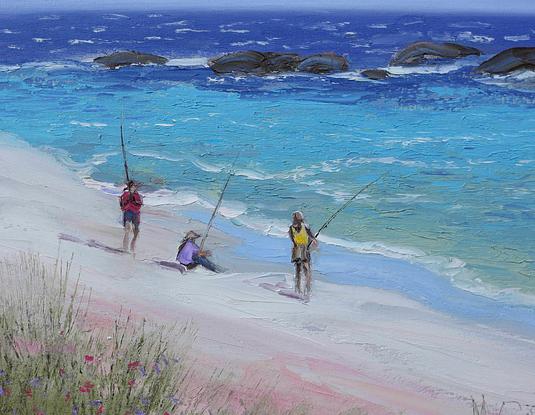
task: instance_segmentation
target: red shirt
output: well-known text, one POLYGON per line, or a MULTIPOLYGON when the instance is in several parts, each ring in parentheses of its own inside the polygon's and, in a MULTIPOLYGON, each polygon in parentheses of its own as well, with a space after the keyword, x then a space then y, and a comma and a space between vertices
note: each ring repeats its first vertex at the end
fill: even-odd
POLYGON ((123 192, 120 198, 120 205, 122 211, 130 211, 135 213, 139 213, 143 202, 142 198, 137 191, 133 193, 131 193, 127 190, 123 192))

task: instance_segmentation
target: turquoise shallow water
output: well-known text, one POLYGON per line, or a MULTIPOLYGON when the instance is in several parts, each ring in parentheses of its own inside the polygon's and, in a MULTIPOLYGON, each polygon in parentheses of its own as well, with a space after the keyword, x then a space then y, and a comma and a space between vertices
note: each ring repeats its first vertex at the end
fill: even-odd
MULTIPOLYGON (((325 240, 359 253, 371 252, 420 264, 457 286, 511 303, 533 303, 535 292, 535 142, 535 107, 532 93, 489 84, 473 78, 470 67, 460 64, 423 74, 411 70, 385 83, 365 82, 353 72, 334 76, 284 76, 265 78, 217 78, 207 69, 167 67, 126 68, 119 71, 107 71, 84 62, 88 54, 96 52, 98 39, 82 44, 82 52, 58 44, 58 34, 50 33, 50 41, 36 42, 30 38, 17 44, 28 48, 54 41, 46 56, 26 56, 23 62, 8 61, 0 74, 2 115, 0 130, 14 133, 31 144, 49 149, 62 160, 98 182, 101 189, 123 180, 118 142, 120 115, 124 111, 129 160, 134 177, 143 182, 148 203, 185 205, 193 202, 205 206, 215 203, 229 166, 239 152, 236 177, 231 182, 222 213, 237 224, 245 224, 258 232, 283 236, 292 210, 302 209, 313 228, 317 228, 335 209, 362 186, 385 173, 385 177, 342 213, 324 233, 325 240)), ((203 23, 220 46, 210 46, 188 39, 187 53, 174 46, 174 57, 206 56, 220 49, 245 47, 212 34, 220 22, 203 23)), ((392 38, 365 32, 376 51, 365 63, 389 60, 380 53, 379 47, 389 50, 392 38)), ((325 38, 354 24, 331 17, 323 33, 313 35, 325 38)), ((111 32, 116 20, 106 20, 107 35, 119 39, 125 32, 111 32)), ((345 34, 327 45, 346 48, 345 34)), ((485 29, 489 35, 505 29, 496 25, 485 29)), ((353 66, 361 64, 355 54, 353 66)), ((192 17, 188 27, 197 27, 192 17)), ((296 46, 306 40, 296 37, 296 46)))

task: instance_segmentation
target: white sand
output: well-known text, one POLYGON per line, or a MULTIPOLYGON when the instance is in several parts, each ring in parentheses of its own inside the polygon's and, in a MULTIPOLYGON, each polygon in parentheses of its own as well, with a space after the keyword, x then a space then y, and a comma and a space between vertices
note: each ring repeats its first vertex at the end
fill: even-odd
MULTIPOLYGON (((157 258, 170 260, 174 257, 177 241, 188 228, 203 230, 203 225, 177 216, 164 209, 143 208, 142 229, 135 260, 129 255, 114 254, 72 242, 58 241, 58 233, 70 234, 84 240, 94 239, 115 247, 121 247, 123 231, 119 222, 120 214, 116 198, 85 187, 77 177, 46 154, 10 140, 3 140, 0 148, 0 258, 22 252, 39 252, 45 261, 74 254, 75 269, 80 268, 82 281, 93 289, 94 295, 101 303, 121 304, 153 320, 181 322, 192 319, 200 331, 193 350, 201 361, 217 364, 235 373, 236 381, 245 389, 261 377, 274 386, 280 400, 295 401, 301 398, 314 404, 319 414, 329 414, 342 407, 357 403, 371 414, 393 413, 462 415, 471 413, 468 398, 485 394, 487 401, 499 406, 503 400, 535 403, 535 347, 533 340, 507 335, 495 329, 457 320, 433 311, 403 296, 380 290, 316 282, 311 302, 306 304, 262 288, 261 283, 285 283, 292 268, 273 264, 249 264, 238 258, 226 264, 230 272, 218 275, 199 270, 183 275, 142 260, 157 258)), ((238 242, 214 229, 209 245, 216 253, 238 242)), ((506 406, 502 414, 527 413, 512 404, 506 406)))

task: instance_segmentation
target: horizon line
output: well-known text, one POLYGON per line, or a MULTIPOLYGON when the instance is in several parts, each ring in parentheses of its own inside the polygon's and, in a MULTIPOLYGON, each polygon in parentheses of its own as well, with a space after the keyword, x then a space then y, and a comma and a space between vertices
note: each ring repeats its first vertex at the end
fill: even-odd
POLYGON ((311 5, 298 6, 294 5, 284 6, 272 4, 259 5, 250 7, 245 7, 237 5, 221 5, 216 7, 209 5, 196 5, 177 7, 177 5, 163 5, 156 7, 149 7, 145 5, 134 6, 130 8, 104 5, 97 7, 86 7, 72 8, 60 6, 54 7, 29 7, 0 8, 0 15, 29 14, 48 12, 54 13, 77 12, 103 12, 108 13, 149 12, 153 13, 164 12, 194 11, 204 12, 208 11, 219 12, 234 12, 238 11, 247 12, 261 11, 278 12, 322 12, 326 13, 343 11, 389 13, 402 13, 409 14, 416 13, 426 15, 449 14, 505 15, 514 16, 522 15, 527 17, 535 15, 535 10, 522 10, 518 8, 510 8, 506 10, 474 7, 466 9, 445 7, 431 9, 414 6, 408 7, 401 7, 393 6, 386 8, 379 8, 371 6, 331 5, 327 8, 311 5))

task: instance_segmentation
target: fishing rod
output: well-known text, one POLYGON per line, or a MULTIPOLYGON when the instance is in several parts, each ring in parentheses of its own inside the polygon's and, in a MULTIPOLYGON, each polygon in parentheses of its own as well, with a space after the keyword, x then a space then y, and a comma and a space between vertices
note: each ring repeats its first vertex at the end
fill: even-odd
POLYGON ((209 221, 207 225, 207 228, 203 237, 200 244, 200 251, 202 251, 209 232, 215 219, 217 213, 222 203, 224 194, 232 177, 233 177, 235 173, 234 171, 234 167, 239 156, 238 152, 234 161, 229 174, 225 183, 223 187, 218 201, 213 211, 209 221))
POLYGON ((331 215, 328 219, 319 229, 315 234, 314 239, 316 239, 323 230, 328 227, 329 224, 334 220, 337 215, 341 212, 355 199, 363 192, 386 175, 386 173, 376 179, 366 185, 362 188, 354 195, 349 199, 336 211, 331 215))
POLYGON ((124 113, 121 116, 120 132, 120 136, 122 151, 122 155, 123 157, 125 174, 127 184, 130 180, 128 166, 126 152, 124 141, 123 128, 124 113))

